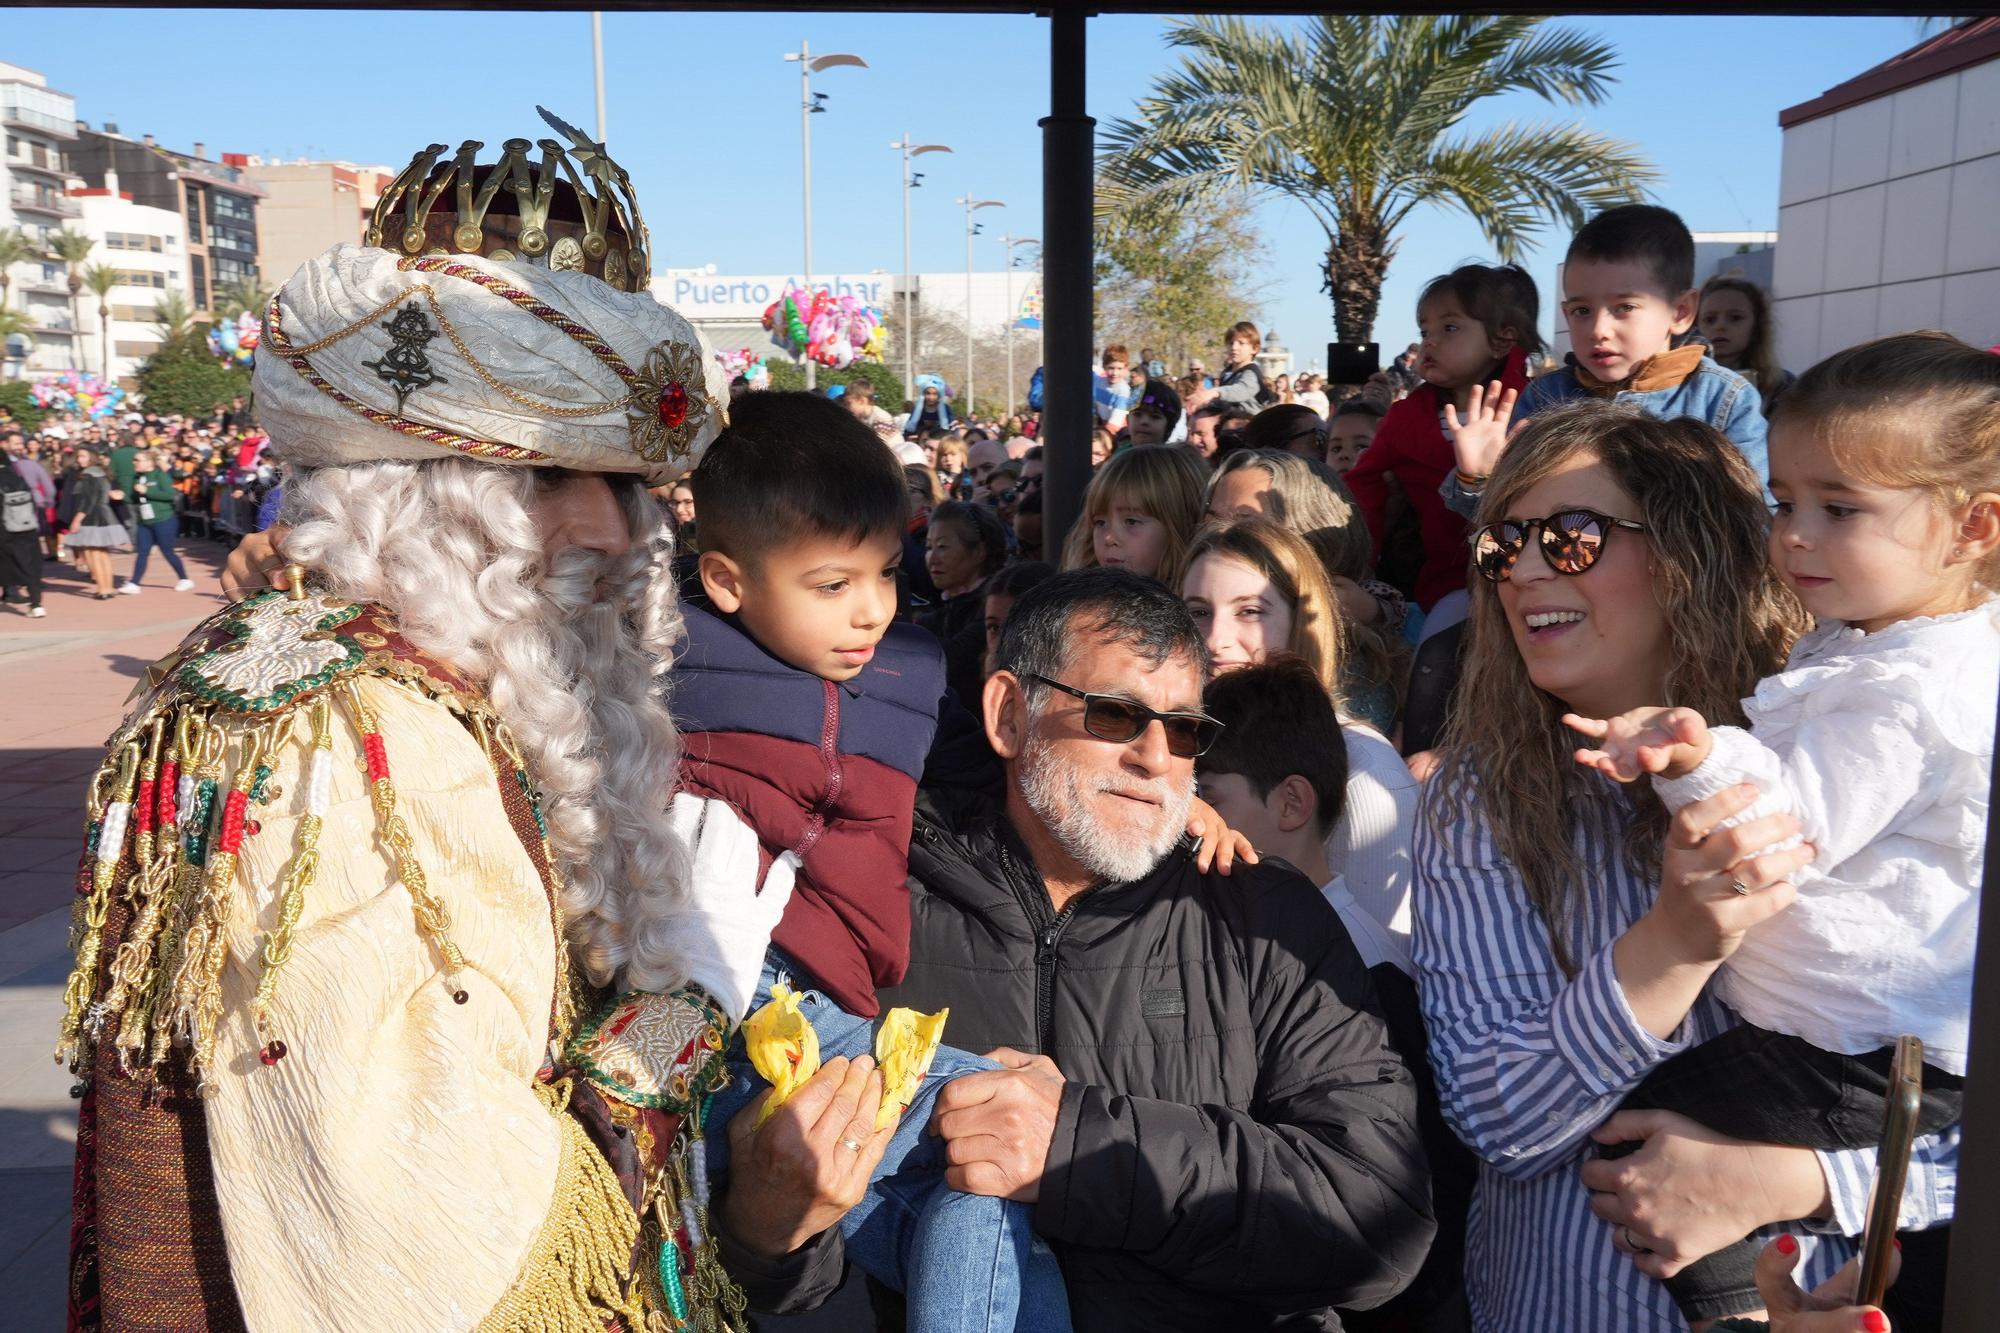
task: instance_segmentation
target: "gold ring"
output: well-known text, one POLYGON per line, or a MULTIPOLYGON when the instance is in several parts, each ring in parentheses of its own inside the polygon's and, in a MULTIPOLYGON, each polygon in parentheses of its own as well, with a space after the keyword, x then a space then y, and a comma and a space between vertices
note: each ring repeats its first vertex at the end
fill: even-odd
POLYGON ((840 1146, 858 1154, 864 1147, 863 1143, 851 1137, 844 1137, 839 1140, 840 1146))

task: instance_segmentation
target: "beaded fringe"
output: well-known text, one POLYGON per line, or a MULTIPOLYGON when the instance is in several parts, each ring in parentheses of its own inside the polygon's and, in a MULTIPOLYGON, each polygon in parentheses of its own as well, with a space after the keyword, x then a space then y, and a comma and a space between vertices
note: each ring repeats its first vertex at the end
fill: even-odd
POLYGON ((516 1278, 504 1297, 476 1326, 477 1333, 605 1333, 608 1319, 617 1317, 628 1331, 645 1328, 645 1315, 636 1294, 627 1295, 623 1282, 640 1226, 612 1168, 596 1150, 579 1120, 566 1114, 571 1085, 567 1078, 538 1087, 538 1093, 558 1120, 562 1135, 561 1158, 550 1210, 516 1278))

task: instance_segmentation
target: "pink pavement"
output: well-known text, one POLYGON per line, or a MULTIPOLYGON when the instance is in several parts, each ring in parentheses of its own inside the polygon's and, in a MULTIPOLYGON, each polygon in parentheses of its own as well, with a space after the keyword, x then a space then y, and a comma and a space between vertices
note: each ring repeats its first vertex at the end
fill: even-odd
MULTIPOLYGON (((125 701, 146 666, 172 650, 192 626, 224 605, 218 582, 225 551, 218 542, 183 543, 180 551, 196 587, 189 592, 173 592, 174 571, 154 552, 142 594, 95 601, 88 578, 64 563, 44 562, 44 619, 29 619, 25 606, 0 605, 0 931, 69 904, 83 837, 85 788, 109 736, 125 714, 125 701)), ((113 557, 120 586, 133 566, 132 554, 113 557)))

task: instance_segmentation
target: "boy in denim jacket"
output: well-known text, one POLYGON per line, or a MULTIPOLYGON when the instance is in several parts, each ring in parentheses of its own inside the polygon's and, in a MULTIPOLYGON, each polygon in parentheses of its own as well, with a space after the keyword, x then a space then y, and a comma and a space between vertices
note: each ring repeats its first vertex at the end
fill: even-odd
POLYGON ((1446 422, 1457 454, 1457 471, 1439 487, 1449 508, 1471 519, 1485 480, 1505 447, 1509 407, 1516 427, 1536 412, 1586 396, 1629 403, 1660 418, 1694 417, 1714 426, 1739 447, 1761 480, 1768 482, 1766 425, 1757 388, 1742 376, 1714 362, 1701 339, 1676 345, 1693 326, 1698 308, 1693 237, 1676 213, 1653 204, 1614 207, 1593 217, 1574 237, 1564 265, 1561 307, 1574 349, 1569 365, 1533 380, 1514 404, 1511 394, 1475 395, 1465 420, 1454 428, 1455 415, 1446 422))

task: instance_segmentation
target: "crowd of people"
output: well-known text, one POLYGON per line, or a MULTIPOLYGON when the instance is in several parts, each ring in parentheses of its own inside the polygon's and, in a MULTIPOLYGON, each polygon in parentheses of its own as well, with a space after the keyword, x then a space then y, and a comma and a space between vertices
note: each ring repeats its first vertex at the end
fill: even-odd
MULTIPOLYGON (((1932 332, 1866 342, 1793 377, 1774 363, 1769 301, 1739 278, 1695 285, 1693 238, 1668 210, 1612 208, 1576 232, 1555 298, 1574 353, 1546 356, 1537 285, 1517 266, 1467 263, 1424 286, 1413 346, 1362 384, 1267 373, 1254 324, 1224 330, 1216 370, 1103 347, 1083 515, 1047 562, 1040 417, 961 417, 938 380, 892 410, 859 380, 836 398, 690 380, 658 388, 666 457, 586 434, 587 402, 516 438, 491 436, 499 404, 436 404, 424 426, 533 453, 533 477, 375 426, 325 430, 327 390, 259 362, 259 405, 290 465, 274 522, 234 553, 230 579, 275 588, 244 603, 241 652, 129 723, 113 761, 192 725, 209 790, 252 794, 292 763, 315 773, 187 918, 208 956, 276 931, 238 974, 161 981, 190 1014, 184 1074, 154 1046, 137 1061, 208 1087, 208 1131, 246 1179, 215 1183, 235 1300, 252 1316, 302 1310, 313 1327, 418 1326, 527 1297, 550 1180, 567 1181, 523 1078, 591 1148, 621 1219, 594 1278, 531 1297, 677 1330, 814 1307, 859 1270, 882 1328, 1327 1328, 1485 1331, 1940 1328, 2000 648, 2000 357, 1932 332), (1896 1220, 1899 1275, 1881 1308, 1856 1301, 1856 1269, 1898 1037, 1923 1039, 1923 1102, 1896 1220), (365 843, 314 852, 321 888, 277 909, 290 843, 341 811, 380 823, 415 931, 389 923, 365 843), (900 1083, 884 1041, 898 1007, 949 1015, 927 1077, 900 1083), (774 1082, 736 1027, 749 1013, 791 1015, 793 1085, 774 1082), (581 977, 567 1018, 560 959, 527 949, 545 892, 581 977), (472 1125, 395 1147, 338 1128, 357 1117, 472 1125), (326 656, 260 640, 304 602, 326 656), (388 1045, 429 1072, 406 1085, 366 1073, 388 1045), (309 725, 264 723, 345 679, 309 725), (407 1220, 477 1208, 491 1234, 407 1220), (318 1199, 314 1227, 282 1223, 291 1197, 318 1199), (491 1163, 481 1135, 505 1133, 523 1152, 491 1163), (481 821, 522 834, 472 851, 481 821)), ((327 381, 358 394, 376 364, 340 347, 396 282, 394 261, 333 252, 343 282, 293 283, 280 297, 327 381)), ((40 457, 77 473, 48 503, 72 546, 154 525, 156 485, 43 433, 40 457)), ((571 310, 612 353, 700 342, 657 302, 564 304, 587 276, 522 269, 541 309, 571 310)), ((76 1018, 65 1039, 106 1114, 145 1117, 118 1084, 135 1057, 76 1018)), ((146 891, 78 957, 86 999, 105 957, 115 1033, 146 891)), ((112 902, 153 846, 123 853, 124 823, 95 842, 84 887, 112 902)), ((107 1249, 90 1251, 89 1299, 142 1301, 107 1249)), ((519 301, 495 347, 562 345, 519 301)), ((105 1229, 121 1186, 100 1161, 78 1166, 105 1229)), ((167 473, 221 437, 153 432, 167 473)))
POLYGON ((196 587, 177 549, 182 540, 208 540, 229 544, 269 524, 263 503, 278 485, 279 462, 241 397, 199 418, 132 412, 111 423, 72 413, 53 413, 31 428, 0 411, 0 501, 6 505, 5 528, 0 533, 0 579, 7 602, 35 618, 45 617, 43 562, 67 563, 86 575, 91 596, 140 595, 154 554, 172 572, 172 590, 185 593, 196 587), (132 553, 133 565, 121 583, 116 575, 113 556, 132 553))

